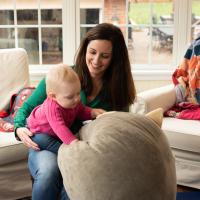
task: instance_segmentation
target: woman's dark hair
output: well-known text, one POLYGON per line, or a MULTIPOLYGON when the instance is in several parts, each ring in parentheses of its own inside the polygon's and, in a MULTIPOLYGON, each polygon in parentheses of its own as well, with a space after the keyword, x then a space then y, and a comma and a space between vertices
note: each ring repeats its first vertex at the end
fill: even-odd
POLYGON ((111 105, 113 110, 123 110, 127 107, 134 102, 136 93, 134 83, 131 72, 130 62, 129 59, 128 52, 122 32, 118 27, 108 23, 102 23, 90 29, 86 34, 81 43, 75 58, 75 70, 78 74, 80 78, 82 89, 85 91, 87 95, 91 94, 93 87, 91 78, 86 62, 86 55, 87 47, 90 42, 94 40, 109 40, 112 44, 112 57, 110 65, 105 72, 102 78, 103 82, 103 86, 102 91, 106 99, 111 105))

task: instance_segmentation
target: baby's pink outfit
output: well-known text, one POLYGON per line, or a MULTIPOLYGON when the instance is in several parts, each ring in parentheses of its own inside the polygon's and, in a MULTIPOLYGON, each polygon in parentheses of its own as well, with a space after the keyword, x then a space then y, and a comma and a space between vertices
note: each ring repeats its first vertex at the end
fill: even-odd
POLYGON ((57 102, 50 98, 47 98, 44 102, 44 103, 38 106, 34 109, 30 115, 27 120, 28 126, 31 132, 35 134, 43 133, 58 137, 63 143, 70 144, 73 140, 77 139, 70 130, 69 128, 73 123, 76 118, 83 120, 81 121, 90 120, 91 118, 91 108, 85 106, 81 103, 80 103, 74 108, 69 108, 67 109, 60 106, 57 102))

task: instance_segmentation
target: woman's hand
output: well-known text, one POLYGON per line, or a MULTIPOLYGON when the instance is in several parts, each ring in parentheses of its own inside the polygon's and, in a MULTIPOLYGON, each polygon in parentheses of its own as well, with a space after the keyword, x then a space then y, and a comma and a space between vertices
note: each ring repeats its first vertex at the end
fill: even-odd
POLYGON ((101 109, 93 109, 92 108, 91 113, 92 118, 95 118, 102 114, 106 112, 105 110, 101 109))
POLYGON ((97 117, 97 118, 101 117, 105 115, 111 114, 117 111, 107 111, 109 112, 105 112, 98 116, 97 117))
POLYGON ((32 141, 30 137, 34 134, 31 132, 30 131, 28 128, 23 127, 21 128, 17 128, 16 133, 19 138, 20 138, 24 145, 28 147, 29 148, 31 148, 35 150, 40 150, 38 145, 34 142, 32 141))

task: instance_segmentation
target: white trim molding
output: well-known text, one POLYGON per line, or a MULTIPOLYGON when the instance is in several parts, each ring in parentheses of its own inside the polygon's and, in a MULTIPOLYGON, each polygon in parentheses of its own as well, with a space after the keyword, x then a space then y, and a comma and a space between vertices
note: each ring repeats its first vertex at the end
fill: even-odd
POLYGON ((132 71, 133 79, 136 80, 162 80, 160 81, 166 80, 170 80, 172 79, 172 75, 173 71, 171 70, 161 70, 163 71, 159 70, 134 70, 132 71))
MULTIPOLYGON (((167 80, 171 80, 172 76, 173 70, 132 70, 132 73, 134 80, 162 80, 160 81, 167 80)), ((29 70, 30 77, 32 81, 39 81, 44 77, 45 77, 47 73, 50 68, 50 66, 45 66, 37 67, 37 69, 36 71, 36 67, 32 66, 31 66, 29 70)))
POLYGON ((77 1, 73 0, 63 0, 63 16, 62 14, 63 22, 63 62, 68 64, 71 65, 73 64, 74 57, 76 50, 76 36, 77 28, 76 12, 77 4, 76 6, 77 1))

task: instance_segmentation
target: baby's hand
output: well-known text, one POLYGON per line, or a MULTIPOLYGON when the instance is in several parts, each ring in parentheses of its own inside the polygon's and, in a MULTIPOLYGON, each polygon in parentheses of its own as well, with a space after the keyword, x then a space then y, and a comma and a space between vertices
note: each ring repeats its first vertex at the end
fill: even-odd
POLYGON ((79 141, 80 140, 77 139, 73 140, 70 144, 70 145, 74 143, 79 141))
POLYGON ((105 110, 101 109, 92 109, 91 114, 92 118, 95 118, 100 115, 106 112, 105 110))
POLYGON ((10 124, 11 123, 6 123, 3 125, 3 129, 7 131, 13 131, 14 129, 14 125, 10 124))

